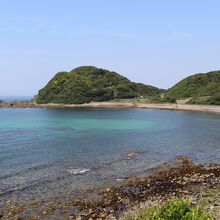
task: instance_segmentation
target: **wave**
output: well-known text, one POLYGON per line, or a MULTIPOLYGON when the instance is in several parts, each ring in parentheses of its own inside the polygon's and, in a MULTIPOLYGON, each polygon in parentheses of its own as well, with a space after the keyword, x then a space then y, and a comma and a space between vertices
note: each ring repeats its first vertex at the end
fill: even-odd
POLYGON ((67 170, 68 172, 75 175, 79 175, 87 172, 91 170, 90 169, 84 168, 71 168, 67 170))

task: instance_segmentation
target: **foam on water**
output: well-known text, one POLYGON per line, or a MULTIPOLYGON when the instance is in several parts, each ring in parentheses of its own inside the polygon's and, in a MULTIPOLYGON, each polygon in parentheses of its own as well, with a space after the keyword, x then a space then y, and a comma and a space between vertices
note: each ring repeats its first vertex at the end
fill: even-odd
POLYGON ((68 172, 72 174, 77 175, 85 173, 89 171, 90 171, 90 169, 82 168, 71 168, 66 170, 68 171, 68 172))

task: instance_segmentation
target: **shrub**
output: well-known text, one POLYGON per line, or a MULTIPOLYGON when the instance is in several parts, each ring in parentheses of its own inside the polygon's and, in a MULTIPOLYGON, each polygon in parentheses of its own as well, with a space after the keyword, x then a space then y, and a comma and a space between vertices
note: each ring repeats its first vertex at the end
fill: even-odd
POLYGON ((146 208, 133 215, 131 215, 125 218, 125 220, 213 220, 214 218, 209 214, 201 209, 201 207, 191 207, 190 204, 189 200, 171 200, 161 207, 155 208, 146 208))

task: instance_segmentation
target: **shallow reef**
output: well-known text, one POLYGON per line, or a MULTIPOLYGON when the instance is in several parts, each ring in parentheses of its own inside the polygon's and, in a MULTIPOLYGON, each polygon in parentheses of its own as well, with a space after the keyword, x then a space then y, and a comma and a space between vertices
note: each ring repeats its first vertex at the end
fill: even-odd
POLYGON ((197 204, 204 203, 204 209, 213 212, 217 216, 219 211, 220 201, 219 197, 220 191, 220 164, 196 164, 186 157, 177 157, 175 161, 168 162, 152 169, 140 177, 133 177, 122 181, 118 186, 102 189, 98 189, 85 192, 83 197, 60 198, 56 200, 52 201, 33 202, 28 204, 20 204, 15 201, 5 201, 0 211, 0 217, 4 219, 89 219, 117 219, 121 217, 126 213, 139 208, 147 206, 160 206, 170 199, 192 197, 192 203, 197 204))

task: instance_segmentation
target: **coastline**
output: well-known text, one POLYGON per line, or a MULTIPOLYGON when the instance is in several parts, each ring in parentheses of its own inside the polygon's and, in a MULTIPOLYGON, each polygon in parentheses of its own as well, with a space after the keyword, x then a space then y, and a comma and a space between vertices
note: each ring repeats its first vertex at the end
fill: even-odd
POLYGON ((45 108, 116 108, 114 109, 123 108, 140 108, 168 110, 183 111, 194 111, 205 112, 220 113, 220 106, 212 105, 199 105, 181 104, 177 104, 165 103, 167 104, 161 103, 145 103, 125 102, 92 102, 94 103, 78 104, 55 104, 51 103, 45 104, 37 104, 38 107, 45 108))
POLYGON ((219 219, 220 215, 220 164, 197 164, 192 162, 189 158, 183 157, 177 157, 175 161, 170 161, 155 167, 144 173, 140 176, 134 176, 124 180, 121 184, 102 189, 95 191, 97 197, 85 196, 94 192, 85 192, 83 197, 77 197, 61 198, 41 203, 33 201, 28 204, 20 204, 10 200, 5 202, 5 204, 0 211, 0 218, 9 219, 76 219, 80 220, 97 219, 108 219, 114 220, 122 218, 128 213, 138 210, 145 207, 159 206, 171 199, 186 198, 190 198, 195 206, 202 205, 204 209, 219 219))
POLYGON ((200 105, 194 104, 196 105, 188 104, 182 104, 160 103, 154 103, 122 102, 94 102, 82 104, 57 104, 53 103, 43 104, 37 104, 33 102, 27 101, 17 101, 15 102, 6 102, 0 103, 0 107, 5 108, 101 108, 106 109, 110 108, 114 109, 129 108, 140 108, 168 110, 183 111, 207 112, 216 113, 220 113, 220 105, 200 105))

